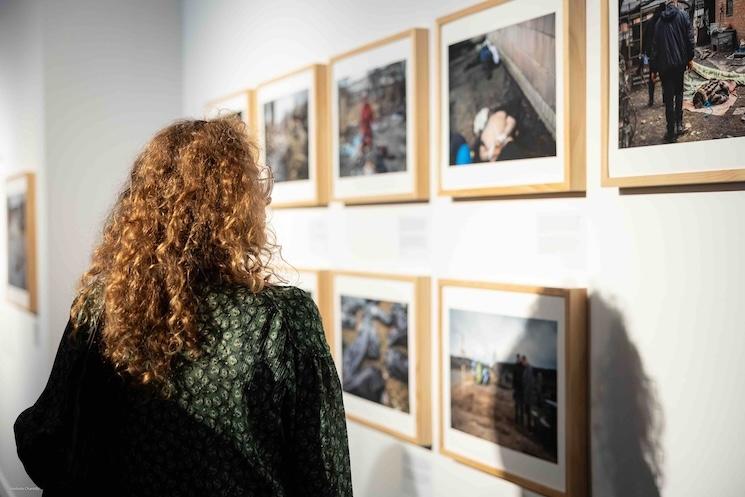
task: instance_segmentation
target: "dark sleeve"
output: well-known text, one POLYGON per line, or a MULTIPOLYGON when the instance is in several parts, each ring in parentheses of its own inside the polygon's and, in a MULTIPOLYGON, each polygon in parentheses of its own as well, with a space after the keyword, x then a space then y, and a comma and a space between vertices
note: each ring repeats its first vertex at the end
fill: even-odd
POLYGON ((691 61, 694 57, 695 53, 694 36, 693 27, 690 18, 687 14, 683 15, 686 32, 685 41, 686 39, 686 62, 691 61))
POLYGON ((35 403, 20 414, 13 425, 18 455, 29 477, 42 489, 59 488, 65 480, 72 439, 72 399, 75 394, 72 390, 84 361, 85 343, 82 331, 71 341, 72 324, 68 321, 60 342, 46 386, 35 403))
POLYGON ((323 327, 317 307, 309 295, 304 292, 281 310, 287 343, 286 365, 288 369, 283 406, 283 426, 287 466, 289 496, 318 497, 352 497, 350 465, 347 432, 341 387, 337 371, 324 335, 323 327))
POLYGON ((651 46, 650 46, 652 39, 654 20, 650 20, 644 28, 642 34, 642 50, 645 55, 650 56, 651 52, 651 46))

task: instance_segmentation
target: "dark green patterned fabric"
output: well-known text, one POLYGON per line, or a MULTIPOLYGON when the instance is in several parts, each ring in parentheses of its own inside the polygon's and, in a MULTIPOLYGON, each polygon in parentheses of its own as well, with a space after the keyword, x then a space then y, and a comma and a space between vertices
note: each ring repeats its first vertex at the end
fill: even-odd
MULTIPOLYGON (((352 495, 347 435, 340 383, 325 338, 317 307, 307 292, 293 287, 269 287, 254 295, 245 287, 231 286, 208 291, 202 300, 200 327, 206 332, 205 355, 196 361, 182 360, 174 370, 172 382, 175 393, 170 400, 121 381, 103 364, 88 369, 100 380, 82 404, 96 434, 86 447, 88 480, 71 485, 82 493, 88 490, 99 495, 154 496, 188 495, 201 496, 252 496, 256 497, 311 496, 339 497, 352 495)), ((19 415, 15 428, 19 454, 30 476, 46 490, 44 495, 63 495, 59 459, 51 455, 58 449, 52 444, 53 434, 64 430, 65 405, 71 401, 62 394, 74 380, 84 346, 82 333, 77 344, 61 342, 49 382, 36 404, 19 415)))

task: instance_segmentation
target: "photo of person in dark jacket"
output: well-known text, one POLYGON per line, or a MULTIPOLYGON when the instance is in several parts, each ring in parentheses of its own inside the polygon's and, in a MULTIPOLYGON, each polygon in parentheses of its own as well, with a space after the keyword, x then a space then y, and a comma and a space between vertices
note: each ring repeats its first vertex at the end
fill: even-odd
POLYGON ((617 53, 610 53, 609 61, 618 61, 613 73, 617 68, 617 103, 611 102, 618 110, 618 149, 745 137, 745 29, 745 5, 732 4, 731 13, 723 17, 719 15, 725 0, 698 1, 690 0, 619 0, 618 9, 617 53), (658 87, 662 87, 662 99, 654 97, 658 87))
POLYGON ((641 75, 645 64, 648 70, 647 78, 648 96, 648 107, 654 106, 654 97, 657 79, 657 70, 654 62, 652 50, 656 24, 665 8, 665 4, 660 4, 655 10, 653 15, 644 28, 643 34, 642 47, 643 51, 642 56, 642 64, 638 67, 641 75))
POLYGON ((684 74, 686 70, 691 68, 694 55, 693 31, 689 16, 679 8, 677 0, 668 0, 659 18, 655 23, 651 46, 653 64, 662 84, 667 130, 664 140, 669 143, 677 141, 677 137, 686 132, 683 122, 683 106, 684 74))

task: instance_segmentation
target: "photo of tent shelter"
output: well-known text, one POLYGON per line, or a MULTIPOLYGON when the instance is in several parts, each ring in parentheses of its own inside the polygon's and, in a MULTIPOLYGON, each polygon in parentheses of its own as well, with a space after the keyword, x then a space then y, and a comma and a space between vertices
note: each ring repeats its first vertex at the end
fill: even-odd
POLYGON ((499 445, 547 461, 557 463, 557 323, 553 321, 515 317, 467 310, 449 309, 450 330, 449 341, 450 346, 451 416, 451 428, 458 430, 499 445))
POLYGON ((556 68, 555 13, 498 29, 448 46, 450 166, 507 160, 556 156, 556 68))
POLYGON ((366 70, 352 76, 348 76, 338 81, 339 137, 339 170, 342 177, 405 171, 407 164, 406 148, 407 144, 406 123, 406 61, 402 60, 385 66, 366 70))
POLYGON ((309 91, 306 89, 263 104, 264 121, 266 162, 271 168, 276 182, 303 180, 309 179, 309 142, 308 105, 309 91))
POLYGON ((726 0, 693 0, 694 9, 691 2, 678 1, 673 6, 685 13, 690 29, 687 40, 680 40, 681 45, 690 42, 693 56, 691 68, 684 70, 682 100, 682 132, 672 140, 666 140, 667 127, 666 108, 663 99, 663 76, 656 67, 670 50, 656 35, 662 36, 670 23, 659 29, 664 22, 665 0, 621 0, 619 8, 618 38, 619 50, 618 67, 619 131, 619 149, 675 142, 691 142, 745 136, 745 96, 739 96, 745 89, 745 4, 726 0))
POLYGON ((26 218, 26 201, 25 194, 20 194, 8 195, 7 202, 8 250, 8 281, 9 285, 19 289, 28 290, 27 273, 27 251, 26 218))
POLYGON ((408 305, 404 303, 382 301, 341 295, 342 352, 342 375, 343 391, 403 412, 409 413, 409 392, 408 377, 409 367, 408 344, 408 305))

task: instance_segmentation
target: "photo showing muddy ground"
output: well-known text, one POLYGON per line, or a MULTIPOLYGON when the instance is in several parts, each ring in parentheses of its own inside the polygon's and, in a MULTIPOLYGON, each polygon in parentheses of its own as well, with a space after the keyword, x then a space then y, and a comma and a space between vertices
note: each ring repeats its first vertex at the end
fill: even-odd
POLYGON ((556 156, 556 63, 555 14, 545 16, 502 28, 450 45, 448 50, 450 165, 454 166, 519 159, 556 156))
POLYGON ((408 305, 403 303, 375 300, 341 295, 342 353, 343 363, 342 367, 343 391, 403 412, 409 413, 409 396, 408 373, 409 369, 408 344, 408 305))
POLYGON ((271 167, 275 182, 302 180, 309 180, 309 147, 308 106, 309 90, 303 90, 266 103, 263 105, 264 120, 266 163, 271 167))
POLYGON ((339 156, 340 176, 344 177, 406 171, 406 131, 406 61, 403 60, 365 71, 358 75, 346 77, 338 81, 339 137, 339 156))
POLYGON ((678 1, 666 9, 666 0, 623 0, 620 5, 619 22, 618 94, 619 110, 619 148, 624 148, 682 142, 693 142, 745 136, 745 89, 745 15, 745 4, 723 0, 699 0, 694 3, 678 1), (672 81, 674 71, 661 72, 657 66, 676 51, 686 52, 690 49, 693 57, 689 68, 681 66, 678 72, 682 75, 682 115, 677 115, 678 109, 672 107, 680 124, 674 135, 669 135, 663 92, 664 80, 672 81), (674 10, 680 11, 688 29, 687 36, 676 37, 677 43, 668 42, 668 34, 677 30, 682 22, 675 19, 674 10))
POLYGON ((557 322, 547 320, 521 318, 452 308, 449 312, 450 326, 450 403, 452 428, 507 448, 553 463, 557 463, 557 322))

